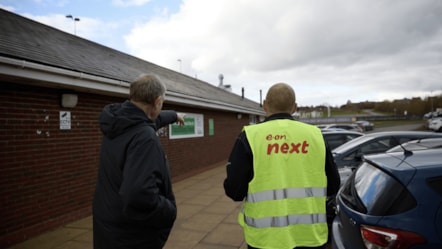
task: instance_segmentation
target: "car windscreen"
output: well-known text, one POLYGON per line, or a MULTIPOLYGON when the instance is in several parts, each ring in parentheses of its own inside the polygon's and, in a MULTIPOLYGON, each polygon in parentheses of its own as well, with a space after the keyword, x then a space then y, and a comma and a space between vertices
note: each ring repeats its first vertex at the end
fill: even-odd
POLYGON ((407 189, 398 181, 393 177, 376 167, 364 161, 354 173, 344 186, 341 192, 342 201, 353 209, 359 212, 371 215, 381 216, 402 213, 416 206, 416 201, 407 189))

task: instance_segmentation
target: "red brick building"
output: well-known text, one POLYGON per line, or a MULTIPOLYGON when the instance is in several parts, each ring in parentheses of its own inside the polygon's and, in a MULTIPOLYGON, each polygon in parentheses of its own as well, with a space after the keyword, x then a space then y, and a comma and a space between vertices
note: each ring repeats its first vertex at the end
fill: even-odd
POLYGON ((175 136, 169 127, 160 131, 161 141, 169 158, 173 180, 177 181, 227 159, 234 141, 243 125, 255 122, 263 113, 259 104, 199 80, 41 24, 0 9, 0 210, 0 248, 4 248, 51 229, 81 218, 91 215, 92 196, 94 191, 102 136, 98 126, 98 116, 105 104, 123 101, 127 98, 130 82, 144 72, 157 75, 167 86, 166 101, 163 108, 188 113, 195 118, 197 132, 188 131, 187 137, 175 136), (73 102, 74 107, 68 107, 65 102, 66 93, 73 102))

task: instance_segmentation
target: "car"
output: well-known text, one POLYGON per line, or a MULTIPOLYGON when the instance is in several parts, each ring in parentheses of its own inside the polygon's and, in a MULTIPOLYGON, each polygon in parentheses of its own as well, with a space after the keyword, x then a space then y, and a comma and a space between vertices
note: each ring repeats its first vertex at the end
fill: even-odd
POLYGON ((323 132, 322 133, 325 141, 331 150, 357 137, 364 135, 364 133, 353 131, 346 130, 340 129, 342 130, 335 129, 337 130, 331 129, 325 129, 321 131, 323 132))
POLYGON ((352 131, 363 132, 363 131, 358 125, 352 124, 321 124, 316 126, 322 130, 339 129, 348 130, 352 131))
POLYGON ((363 156, 366 155, 386 152, 389 149, 408 141, 425 138, 433 138, 442 137, 442 134, 426 131, 390 131, 388 132, 375 132, 364 135, 351 140, 344 144, 332 150, 333 157, 341 177, 341 184, 344 184, 346 180, 352 172, 362 161, 363 156))
POLYGON ((428 121, 428 128, 434 131, 438 132, 442 132, 442 118, 434 118, 428 121))
POLYGON ((364 120, 357 120, 359 121, 355 121, 353 124, 357 125, 364 131, 370 131, 374 130, 374 124, 368 121, 364 120))
POLYGON ((408 152, 412 151, 429 149, 436 148, 442 148, 442 138, 425 138, 423 139, 413 140, 396 146, 386 151, 387 152, 395 152, 408 151, 408 152))
POLYGON ((435 112, 430 112, 425 114, 423 117, 425 119, 431 119, 433 118, 442 117, 442 111, 433 111, 435 112))
POLYGON ((394 152, 365 156, 364 161, 353 173, 349 179, 339 191, 336 197, 336 213, 331 226, 331 248, 336 249, 397 248, 429 249, 442 248, 442 149, 427 149, 427 150, 412 151, 411 155, 403 152, 394 152))

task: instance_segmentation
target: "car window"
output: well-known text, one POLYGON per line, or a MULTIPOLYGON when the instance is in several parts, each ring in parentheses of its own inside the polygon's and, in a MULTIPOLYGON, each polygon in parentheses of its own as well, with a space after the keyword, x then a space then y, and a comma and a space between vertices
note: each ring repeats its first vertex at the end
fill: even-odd
POLYGON ((370 142, 362 146, 361 147, 360 151, 364 154, 370 154, 384 152, 390 148, 392 147, 391 139, 390 138, 386 138, 384 139, 378 140, 370 142))
POLYGON ((437 176, 439 177, 434 177, 430 179, 427 181, 428 185, 442 197, 442 176, 437 176))
POLYGON ((374 166, 364 161, 345 184, 341 192, 341 195, 343 202, 355 210, 362 213, 379 216, 396 214, 404 212, 416 206, 416 201, 407 189, 393 177, 374 166))
POLYGON ((346 161, 352 161, 356 160, 356 157, 361 154, 366 155, 370 154, 381 153, 386 151, 393 146, 395 146, 392 144, 396 144, 396 141, 392 141, 392 139, 390 138, 386 138, 378 140, 367 142, 367 143, 360 146, 360 148, 355 150, 350 153, 349 153, 341 160, 346 161))
POLYGON ((329 146, 331 150, 357 137, 362 136, 358 134, 344 134, 338 133, 334 134, 332 133, 328 133, 330 134, 325 134, 323 135, 325 140, 329 146))
POLYGON ((342 158, 342 160, 347 161, 351 161, 355 160, 356 155, 358 152, 358 150, 354 150, 356 151, 351 151, 353 152, 349 153, 342 158))
POLYGON ((346 135, 344 141, 345 142, 347 142, 359 136, 360 135, 356 135, 350 134, 352 135, 348 134, 350 135, 346 135))
POLYGON ((331 150, 342 144, 345 142, 346 142, 344 136, 340 134, 329 134, 325 136, 327 142, 331 150))
POLYGON ((330 134, 326 135, 326 136, 329 141, 341 141, 342 139, 342 135, 340 134, 330 134))

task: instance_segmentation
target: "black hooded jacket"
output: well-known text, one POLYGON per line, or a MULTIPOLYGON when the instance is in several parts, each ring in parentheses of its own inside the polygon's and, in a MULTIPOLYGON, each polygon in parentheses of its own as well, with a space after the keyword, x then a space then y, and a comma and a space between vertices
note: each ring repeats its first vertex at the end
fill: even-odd
POLYGON ((94 249, 131 248, 163 248, 175 220, 177 211, 170 178, 169 166, 164 152, 155 131, 166 125, 176 122, 177 116, 176 111, 162 111, 157 120, 153 121, 148 118, 144 112, 129 101, 119 104, 110 104, 104 108, 99 118, 100 127, 103 134, 97 183, 93 203, 94 249))

